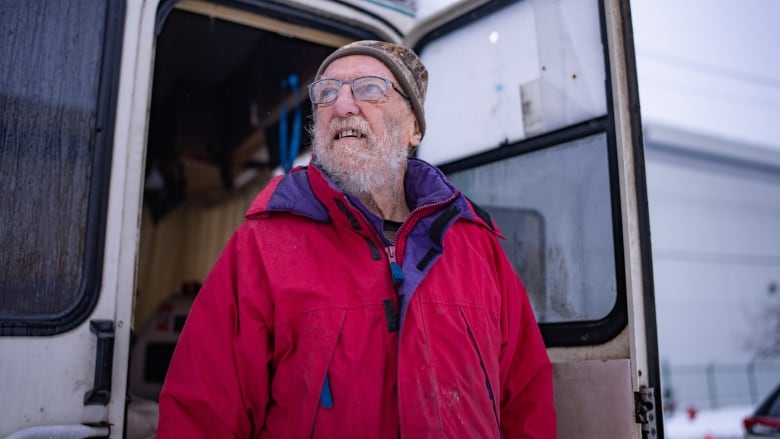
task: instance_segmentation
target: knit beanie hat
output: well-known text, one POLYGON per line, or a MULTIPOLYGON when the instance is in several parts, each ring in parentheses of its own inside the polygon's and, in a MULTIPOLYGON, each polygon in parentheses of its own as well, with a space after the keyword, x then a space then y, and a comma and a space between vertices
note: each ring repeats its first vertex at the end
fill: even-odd
POLYGON ((398 81, 401 88, 408 97, 417 120, 422 136, 425 132, 425 126, 424 103, 427 89, 428 73, 418 56, 411 50, 400 45, 381 41, 364 40, 350 43, 341 47, 328 56, 322 63, 317 72, 316 79, 320 79, 327 66, 335 60, 339 58, 351 55, 365 55, 373 57, 383 62, 390 70, 398 81))

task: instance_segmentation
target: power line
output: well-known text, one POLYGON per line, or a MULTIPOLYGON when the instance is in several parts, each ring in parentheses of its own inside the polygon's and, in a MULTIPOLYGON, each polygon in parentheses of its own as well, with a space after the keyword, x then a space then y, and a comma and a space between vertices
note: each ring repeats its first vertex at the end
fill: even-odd
POLYGON ((765 86, 775 88, 780 88, 780 78, 776 78, 772 77, 739 71, 693 60, 646 49, 638 49, 637 54, 641 57, 651 58, 665 62, 679 65, 682 67, 736 80, 765 86))
POLYGON ((780 266, 780 256, 776 255, 746 254, 741 254, 733 252, 701 251, 692 251, 682 250, 653 248, 653 256, 660 259, 681 261, 696 262, 704 264, 716 264, 762 266, 775 267, 780 266))
POLYGON ((753 97, 726 89, 722 89, 680 82, 673 79, 666 79, 655 77, 643 76, 640 71, 640 98, 643 90, 648 90, 655 85, 665 89, 670 93, 676 93, 698 98, 714 101, 735 103, 755 107, 761 107, 769 110, 776 111, 780 108, 780 101, 767 96, 753 97))

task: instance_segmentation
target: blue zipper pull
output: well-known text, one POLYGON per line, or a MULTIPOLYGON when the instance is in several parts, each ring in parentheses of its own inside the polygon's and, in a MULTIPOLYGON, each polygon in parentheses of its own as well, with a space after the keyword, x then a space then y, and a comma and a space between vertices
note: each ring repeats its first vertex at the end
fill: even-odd
POLYGON ((394 285, 398 286, 406 279, 400 266, 397 262, 395 251, 396 249, 394 245, 385 247, 385 249, 388 256, 391 273, 394 285))

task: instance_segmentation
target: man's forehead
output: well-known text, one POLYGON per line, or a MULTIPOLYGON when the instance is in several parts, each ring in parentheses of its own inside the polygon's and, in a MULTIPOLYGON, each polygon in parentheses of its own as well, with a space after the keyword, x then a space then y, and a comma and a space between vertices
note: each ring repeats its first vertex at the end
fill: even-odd
POLYGON ((386 77, 397 83, 396 79, 388 67, 381 61, 371 56, 365 55, 350 55, 336 59, 329 64, 321 76, 325 78, 349 79, 361 76, 370 75, 376 75, 386 77))

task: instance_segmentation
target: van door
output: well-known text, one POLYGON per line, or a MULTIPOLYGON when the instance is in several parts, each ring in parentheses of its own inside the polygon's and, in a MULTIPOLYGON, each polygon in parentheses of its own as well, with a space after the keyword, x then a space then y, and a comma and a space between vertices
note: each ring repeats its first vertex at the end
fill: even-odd
POLYGON ((429 69, 430 78, 426 106, 427 131, 417 156, 438 165, 465 194, 494 217, 507 239, 502 243, 526 285, 554 366, 559 437, 596 438, 635 438, 662 437, 659 383, 643 153, 628 0, 526 0, 516 1, 461 2, 434 15, 408 32, 406 39, 429 69))
POLYGON ((127 330, 133 280, 133 252, 120 247, 129 231, 132 243, 136 220, 123 215, 125 176, 132 164, 123 153, 122 140, 128 128, 115 123, 115 117, 129 102, 119 88, 120 66, 132 59, 133 47, 122 47, 125 18, 136 14, 121 1, 35 0, 24 2, 1 0, 0 5, 0 53, 2 76, 0 91, 0 236, 2 251, 0 255, 0 437, 65 437, 108 436, 113 421, 120 420, 124 409, 124 378, 113 366, 126 360, 127 330))

